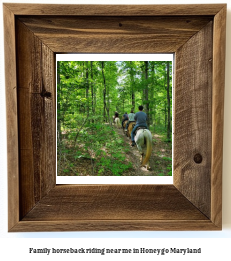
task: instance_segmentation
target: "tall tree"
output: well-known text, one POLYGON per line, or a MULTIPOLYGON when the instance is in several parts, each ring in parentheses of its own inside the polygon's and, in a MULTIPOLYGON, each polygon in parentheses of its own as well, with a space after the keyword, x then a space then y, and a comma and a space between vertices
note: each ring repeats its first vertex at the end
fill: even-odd
POLYGON ((86 95, 87 109, 87 115, 89 115, 89 74, 88 61, 85 62, 86 66, 86 95))
POLYGON ((103 105, 104 103, 103 112, 104 119, 106 122, 106 82, 104 70, 104 61, 101 62, 102 67, 102 71, 103 83, 104 88, 103 89, 103 105))
MULTIPOLYGON (((60 107, 61 109, 60 105, 60 102, 57 102, 57 133, 58 141, 62 142, 61 127, 61 122, 60 107)), ((60 61, 58 61, 57 66, 57 100, 60 101, 61 99, 61 90, 60 73, 61 73, 60 66, 60 61)))
POLYGON ((149 128, 150 123, 149 114, 149 97, 148 82, 148 71, 149 67, 148 69, 149 66, 148 61, 146 61, 144 62, 145 68, 144 70, 145 74, 145 81, 144 96, 144 105, 145 111, 147 115, 148 121, 147 119, 147 124, 149 128))
POLYGON ((135 85, 134 78, 134 72, 135 74, 134 70, 133 65, 134 67, 133 63, 135 62, 130 61, 130 80, 131 92, 132 108, 135 108, 135 88, 134 83, 135 85))
POLYGON ((155 63, 154 61, 150 63, 151 65, 151 81, 150 96, 149 113, 149 119, 150 125, 156 124, 154 123, 155 119, 155 63))
POLYGON ((171 134, 171 118, 170 113, 171 115, 170 100, 170 76, 169 61, 167 61, 167 138, 170 142, 171 134))
POLYGON ((91 74, 91 83, 90 81, 91 89, 91 109, 93 115, 95 112, 95 102, 94 104, 95 96, 95 91, 93 83, 93 61, 90 62, 91 74))

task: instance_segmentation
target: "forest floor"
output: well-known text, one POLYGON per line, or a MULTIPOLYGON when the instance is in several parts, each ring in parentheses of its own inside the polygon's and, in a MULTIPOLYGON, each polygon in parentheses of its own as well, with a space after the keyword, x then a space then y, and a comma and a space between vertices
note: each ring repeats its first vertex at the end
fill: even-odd
MULTIPOLYGON (((140 166, 140 159, 141 157, 136 146, 132 147, 131 145, 130 147, 130 151, 126 153, 126 157, 128 161, 132 163, 133 169, 129 170, 126 171, 126 176, 171 176, 172 174, 171 169, 172 171, 172 144, 168 142, 164 141, 164 137, 162 135, 156 134, 152 134, 153 137, 152 152, 151 156, 149 161, 151 169, 147 171, 147 168, 143 167, 140 166)), ((122 128, 118 128, 120 129, 116 129, 119 135, 123 138, 124 142, 130 144, 130 138, 125 135, 122 128)))
MULTIPOLYGON (((114 129, 122 140, 122 145, 124 149, 125 161, 124 165, 125 167, 124 172, 118 175, 123 176, 172 176, 172 146, 171 142, 166 142, 164 136, 156 133, 152 135, 153 139, 152 140, 152 153, 150 159, 150 170, 140 166, 140 159, 141 157, 136 146, 132 147, 130 145, 130 139, 124 133, 122 128, 114 128, 114 129), (130 164, 130 167, 126 167, 126 165, 130 164)), ((65 149, 69 152, 63 157, 61 162, 58 161, 58 169, 61 170, 58 175, 65 176, 111 176, 111 171, 104 169, 104 171, 100 173, 100 168, 98 164, 98 160, 94 158, 89 158, 81 156, 76 158, 76 147, 72 146, 68 141, 65 141, 65 149)), ((119 165, 116 161, 109 163, 109 168, 114 169, 114 173, 116 171, 115 169, 123 166, 119 165)))

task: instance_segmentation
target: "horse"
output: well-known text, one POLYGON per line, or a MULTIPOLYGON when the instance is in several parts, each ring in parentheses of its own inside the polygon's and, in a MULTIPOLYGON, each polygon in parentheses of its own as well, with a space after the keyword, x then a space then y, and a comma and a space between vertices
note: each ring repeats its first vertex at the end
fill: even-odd
POLYGON ((135 140, 138 150, 141 155, 141 166, 144 167, 147 165, 146 167, 149 171, 150 168, 149 161, 151 155, 152 149, 152 137, 151 132, 147 129, 138 129, 135 136, 135 140))
POLYGON ((131 134, 132 130, 133 129, 135 125, 135 121, 133 122, 134 121, 130 122, 129 123, 126 135, 127 135, 127 137, 131 138, 131 134))
POLYGON ((126 125, 128 121, 129 120, 125 120, 123 123, 123 127, 122 125, 124 133, 125 135, 125 131, 126 125))
POLYGON ((120 126, 120 120, 117 116, 115 119, 115 125, 118 129, 120 126))

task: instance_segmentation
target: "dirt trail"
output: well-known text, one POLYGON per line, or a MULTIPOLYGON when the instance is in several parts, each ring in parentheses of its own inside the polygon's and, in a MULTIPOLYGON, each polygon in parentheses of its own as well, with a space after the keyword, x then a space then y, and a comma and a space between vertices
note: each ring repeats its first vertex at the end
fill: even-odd
MULTIPOLYGON (((165 176, 170 175, 171 163, 172 151, 171 144, 163 141, 163 140, 162 136, 156 134, 152 135, 153 136, 152 153, 150 159, 150 165, 151 169, 147 170, 145 167, 141 167, 140 164, 140 157, 141 157, 136 146, 132 147, 130 145, 130 150, 126 153, 127 159, 128 161, 132 163, 133 167, 133 168, 132 172, 126 171, 126 176, 165 176)), ((124 141, 125 143, 129 144, 130 142, 130 138, 128 138, 123 132, 123 128, 118 128, 120 129, 114 128, 124 141)))
MULTIPOLYGON (((152 134, 152 153, 150 159, 150 165, 151 169, 147 170, 145 167, 141 167, 140 162, 141 156, 136 146, 132 147, 130 145, 130 139, 126 136, 121 128, 113 128, 119 135, 124 142, 124 151, 126 151, 126 159, 127 163, 132 163, 132 168, 125 170, 122 176, 171 176, 172 161, 171 163, 172 153, 172 148, 171 143, 165 142, 163 136, 156 134, 152 134)), ((97 165, 97 160, 89 158, 82 156, 76 158, 76 150, 73 146, 68 146, 68 142, 65 147, 67 152, 64 151, 62 155, 62 160, 59 166, 61 170, 59 175, 66 176, 94 176, 98 175, 99 169, 97 165)), ((106 176, 111 175, 110 171, 106 171, 101 175, 106 176)))

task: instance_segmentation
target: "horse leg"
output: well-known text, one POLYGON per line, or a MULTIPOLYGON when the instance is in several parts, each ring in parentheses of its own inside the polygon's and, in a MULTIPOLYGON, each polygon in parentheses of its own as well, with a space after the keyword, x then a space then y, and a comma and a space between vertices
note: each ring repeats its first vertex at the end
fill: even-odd
MULTIPOLYGON (((145 167, 145 166, 142 165, 144 157, 145 157, 144 153, 142 153, 141 156, 140 160, 141 166, 145 167)), ((150 164, 150 162, 148 161, 146 166, 146 169, 149 170, 151 169, 150 164)))

